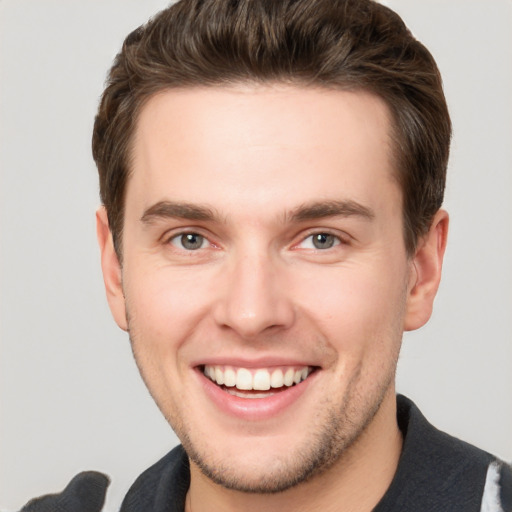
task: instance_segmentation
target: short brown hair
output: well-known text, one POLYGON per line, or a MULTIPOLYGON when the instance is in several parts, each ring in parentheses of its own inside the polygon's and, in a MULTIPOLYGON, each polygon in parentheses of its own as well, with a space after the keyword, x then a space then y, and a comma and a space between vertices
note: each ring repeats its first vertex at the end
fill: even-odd
POLYGON ((392 115, 394 152, 398 181, 402 189, 405 246, 409 254, 413 253, 419 238, 428 231, 434 215, 442 205, 451 134, 451 124, 443 92, 440 74, 433 58, 426 48, 414 38, 399 16, 387 7, 370 0, 181 0, 159 13, 151 20, 128 35, 112 66, 95 121, 92 143, 93 155, 99 171, 101 199, 106 208, 116 251, 120 257, 126 183, 129 175, 131 143, 138 115, 145 102, 157 92, 177 87, 216 86, 247 82, 257 83, 280 82, 306 86, 369 91, 385 101, 392 115))

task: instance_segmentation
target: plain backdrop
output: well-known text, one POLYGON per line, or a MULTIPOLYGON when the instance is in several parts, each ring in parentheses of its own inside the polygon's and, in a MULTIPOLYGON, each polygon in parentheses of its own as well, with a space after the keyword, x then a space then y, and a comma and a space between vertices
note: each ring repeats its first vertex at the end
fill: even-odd
MULTIPOLYGON (((168 2, 159 0, 0 0, 0 509, 17 510, 32 496, 61 490, 74 474, 87 468, 103 471, 112 477, 106 510, 114 512, 134 478, 178 442, 152 401, 135 368, 126 335, 112 322, 104 295, 95 236, 94 213, 99 203, 96 172, 90 153, 90 138, 94 114, 106 72, 125 35, 168 2)), ((398 390, 412 397, 434 425, 512 461, 512 66, 512 2, 508 0, 397 0, 386 2, 401 14, 412 30, 432 51, 443 74, 455 131, 445 205, 451 215, 451 230, 442 283, 432 320, 424 329, 406 335, 399 368, 398 390)))

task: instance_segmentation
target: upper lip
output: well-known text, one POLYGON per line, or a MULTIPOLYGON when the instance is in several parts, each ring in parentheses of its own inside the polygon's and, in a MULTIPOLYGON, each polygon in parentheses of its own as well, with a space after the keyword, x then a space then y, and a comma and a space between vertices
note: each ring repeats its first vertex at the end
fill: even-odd
POLYGON ((320 366, 319 364, 307 359, 295 357, 268 357, 248 358, 228 356, 217 356, 213 357, 205 358, 192 362, 191 367, 204 367, 205 365, 214 366, 228 366, 251 369, 262 368, 267 368, 287 366, 294 366, 298 367, 307 366, 317 367, 320 366))

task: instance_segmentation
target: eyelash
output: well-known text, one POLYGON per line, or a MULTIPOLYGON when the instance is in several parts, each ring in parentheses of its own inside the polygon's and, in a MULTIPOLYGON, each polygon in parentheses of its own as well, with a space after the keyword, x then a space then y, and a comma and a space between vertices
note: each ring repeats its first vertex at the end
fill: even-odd
POLYGON ((310 234, 302 239, 296 246, 303 245, 306 241, 311 240, 312 247, 308 247, 308 249, 319 251, 325 251, 346 243, 341 237, 332 233, 325 231, 318 231, 310 234), (328 245, 328 247, 320 247, 316 246, 315 241, 323 241, 326 239, 331 241, 331 245, 328 245), (320 239, 322 236, 324 240, 320 239))
MULTIPOLYGON (((166 238, 165 243, 173 246, 180 250, 192 253, 206 248, 205 245, 212 247, 217 247, 209 239, 209 238, 196 231, 182 231, 166 238), (188 237, 201 238, 201 244, 194 248, 187 248, 183 246, 184 237, 188 237)), ((350 242, 344 237, 327 231, 320 231, 312 231, 304 237, 297 243, 292 246, 292 248, 300 248, 306 241, 311 240, 311 247, 304 247, 308 250, 323 252, 341 245, 346 245, 350 242), (333 243, 327 247, 317 247, 315 244, 315 237, 326 237, 333 243)), ((195 242, 191 241, 192 245, 195 242)))
POLYGON ((214 246, 207 237, 198 232, 194 231, 185 231, 174 234, 171 236, 166 238, 166 243, 174 246, 181 250, 188 252, 194 252, 205 248, 204 245, 206 243, 211 246, 214 246), (202 240, 201 245, 198 247, 193 249, 184 247, 182 242, 183 242, 184 237, 188 237, 192 237, 201 238, 202 240), (181 243, 181 248, 176 244, 181 243))

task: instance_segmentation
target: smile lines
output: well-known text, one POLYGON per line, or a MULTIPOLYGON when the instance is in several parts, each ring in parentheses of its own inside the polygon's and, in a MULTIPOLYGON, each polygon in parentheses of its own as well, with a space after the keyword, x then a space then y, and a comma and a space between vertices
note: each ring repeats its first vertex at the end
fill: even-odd
POLYGON ((244 368, 236 368, 229 366, 205 365, 203 371, 207 377, 218 385, 245 391, 255 390, 264 391, 274 388, 290 387, 303 381, 311 374, 313 368, 308 366, 300 367, 285 367, 269 370, 264 368, 251 370, 244 368))

